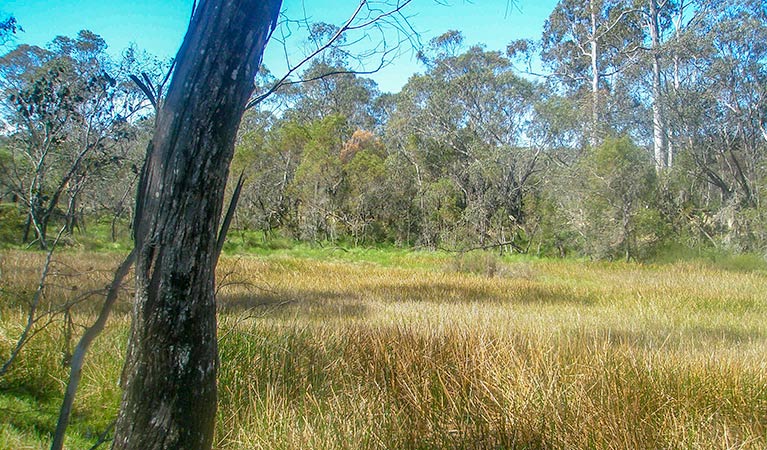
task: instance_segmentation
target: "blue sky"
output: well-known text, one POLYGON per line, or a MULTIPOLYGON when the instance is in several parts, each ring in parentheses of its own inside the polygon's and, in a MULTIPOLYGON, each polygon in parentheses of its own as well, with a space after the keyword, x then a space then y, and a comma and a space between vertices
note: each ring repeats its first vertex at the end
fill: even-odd
MULTIPOLYGON (((17 41, 43 46, 57 35, 74 36, 80 29, 88 29, 102 36, 115 55, 132 43, 161 58, 171 58, 179 47, 188 23, 193 0, 0 0, 0 15, 14 14, 25 31, 19 35, 17 41)), ((556 4, 555 0, 518 0, 510 8, 507 0, 449 0, 449 6, 443 6, 432 0, 415 0, 404 12, 424 42, 450 29, 462 30, 468 44, 483 43, 490 49, 505 49, 507 42, 522 38, 539 39, 544 21, 556 4)), ((311 21, 340 22, 351 13, 357 4, 357 0, 283 0, 283 10, 289 18, 301 18, 306 14, 311 21)), ((405 52, 392 64, 371 77, 377 81, 382 91, 397 92, 412 74, 423 70, 411 52, 405 52)), ((273 44, 267 48, 264 62, 278 75, 284 66, 284 52, 282 46, 273 44)), ((299 50, 304 42, 298 37, 289 43, 291 53, 299 50)))

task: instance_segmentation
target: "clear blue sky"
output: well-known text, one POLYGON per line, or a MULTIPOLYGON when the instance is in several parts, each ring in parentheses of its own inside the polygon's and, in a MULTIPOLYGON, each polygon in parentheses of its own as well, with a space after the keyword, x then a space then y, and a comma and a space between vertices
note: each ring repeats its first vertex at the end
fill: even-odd
MULTIPOLYGON (((113 53, 117 54, 131 43, 161 58, 172 57, 179 47, 188 23, 193 0, 0 0, 0 14, 15 16, 25 31, 18 36, 17 43, 26 43, 43 46, 58 35, 74 36, 79 30, 88 29, 103 37, 113 53)), ((523 38, 540 39, 544 21, 556 4, 556 0, 518 0, 510 8, 507 0, 449 0, 449 6, 441 6, 433 0, 415 0, 404 12, 424 42, 450 29, 462 30, 468 44, 485 43, 489 49, 502 50, 512 40, 523 38)), ((283 10, 289 18, 303 18, 305 13, 310 20, 338 23, 350 14, 358 2, 354 0, 283 0, 283 10)), ((401 56, 391 65, 371 77, 377 81, 382 91, 397 92, 411 75, 423 70, 410 52, 401 56)), ((284 64, 283 48, 272 44, 265 55, 265 62, 277 75, 284 64)), ((298 49, 303 43, 299 36, 291 43, 298 49)))

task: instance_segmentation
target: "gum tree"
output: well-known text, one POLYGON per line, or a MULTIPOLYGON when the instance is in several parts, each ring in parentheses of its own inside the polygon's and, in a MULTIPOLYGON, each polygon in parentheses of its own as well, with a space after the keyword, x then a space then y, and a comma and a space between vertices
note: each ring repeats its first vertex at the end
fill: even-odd
POLYGON ((27 220, 23 240, 27 240, 31 231, 43 249, 47 247, 48 227, 55 217, 63 214, 69 232, 76 224, 76 213, 87 185, 108 168, 118 165, 121 161, 121 146, 132 139, 131 120, 141 113, 142 105, 130 87, 118 82, 117 65, 106 53, 106 44, 102 38, 88 31, 80 31, 75 39, 59 36, 45 49, 36 46, 22 45, 0 57, 1 124, 8 130, 7 155, 0 162, 0 186, 10 193, 27 211, 27 220))
POLYGON ((281 0, 206 0, 199 3, 176 59, 175 70, 166 98, 158 114, 153 139, 149 146, 139 185, 134 235, 136 252, 136 294, 128 352, 123 379, 124 393, 116 426, 113 449, 207 449, 211 447, 216 409, 216 375, 218 364, 214 275, 218 254, 219 227, 225 186, 239 122, 254 88, 253 82, 268 38, 276 23, 281 0))
MULTIPOLYGON (((123 378, 124 393, 115 429, 114 449, 210 449, 212 444, 217 399, 216 384, 218 361, 214 288, 216 267, 231 210, 221 222, 225 188, 238 128, 244 111, 275 91, 299 65, 294 67, 268 91, 250 100, 254 90, 254 80, 267 42, 278 21, 282 0, 202 0, 197 7, 175 61, 175 69, 165 98, 158 111, 153 139, 149 146, 138 189, 134 227, 136 287, 132 326, 123 378)), ((304 63, 328 48, 344 33, 372 28, 381 31, 380 23, 408 20, 399 11, 412 0, 360 0, 353 14, 324 45, 307 57, 304 63)))
POLYGON ((599 146, 604 119, 602 110, 605 105, 605 93, 609 93, 608 80, 614 75, 622 71, 634 62, 636 53, 641 43, 641 26, 636 20, 636 10, 625 2, 614 0, 561 0, 552 12, 544 25, 542 60, 566 86, 574 91, 585 90, 588 84, 591 117, 588 131, 590 147, 599 146))

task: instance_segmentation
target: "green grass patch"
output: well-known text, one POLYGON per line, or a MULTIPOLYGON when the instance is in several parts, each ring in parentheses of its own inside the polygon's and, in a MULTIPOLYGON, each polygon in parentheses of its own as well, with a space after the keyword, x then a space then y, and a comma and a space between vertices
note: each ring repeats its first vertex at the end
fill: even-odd
POLYGON ((722 250, 710 248, 691 248, 679 245, 670 245, 657 253, 649 262, 660 264, 672 264, 680 262, 685 262, 698 263, 716 269, 738 272, 750 272, 754 271, 767 272, 767 260, 764 255, 750 253, 736 254, 722 250))
POLYGON ((255 256, 282 259, 288 258, 306 260, 331 261, 353 263, 367 263, 390 267, 419 268, 430 269, 443 266, 451 256, 448 252, 420 251, 387 244, 366 247, 326 242, 310 243, 300 242, 274 234, 267 237, 262 232, 252 231, 231 231, 224 246, 224 254, 231 256, 255 256))

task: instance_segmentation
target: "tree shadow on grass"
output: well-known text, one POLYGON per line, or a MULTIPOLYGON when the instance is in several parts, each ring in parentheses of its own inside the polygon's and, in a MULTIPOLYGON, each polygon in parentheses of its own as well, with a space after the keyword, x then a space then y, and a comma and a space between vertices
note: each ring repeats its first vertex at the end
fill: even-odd
POLYGON ((637 331, 621 329, 602 329, 592 330, 586 333, 584 338, 590 340, 598 340, 607 341, 610 345, 620 347, 624 346, 639 347, 647 349, 659 349, 664 348, 668 349, 689 348, 691 343, 702 348, 718 344, 745 344, 757 341, 764 340, 767 336, 757 330, 746 330, 723 326, 713 326, 698 325, 688 328, 671 328, 667 327, 637 331))
POLYGON ((696 342, 708 342, 712 343, 717 342, 723 342, 737 344, 749 343, 758 340, 765 340, 764 334, 755 330, 741 329, 735 329, 731 327, 723 326, 713 326, 699 325, 683 331, 683 334, 692 336, 696 342))
POLYGON ((3 389, 0 393, 0 423, 24 431, 42 435, 51 435, 55 428, 55 423, 50 419, 58 412, 56 399, 50 398, 39 398, 23 389, 3 389))
POLYGON ((350 293, 317 290, 294 293, 266 292, 254 294, 244 294, 222 295, 219 299, 219 312, 233 314, 248 312, 264 317, 292 317, 318 320, 341 319, 354 319, 367 317, 369 310, 368 306, 359 300, 358 296, 350 293))
POLYGON ((566 288, 555 286, 542 286, 534 284, 513 287, 509 289, 467 287, 457 284, 442 282, 421 282, 406 285, 396 284, 387 284, 371 287, 370 293, 385 302, 444 303, 469 304, 479 303, 537 304, 566 304, 589 305, 594 303, 594 299, 574 292, 566 288))
POLYGON ((367 317, 370 312, 372 302, 393 303, 456 304, 495 304, 552 305, 562 304, 590 306, 595 301, 587 296, 577 294, 566 288, 551 286, 525 285, 506 290, 467 286, 443 282, 421 282, 402 284, 394 283, 376 284, 356 292, 317 289, 313 290, 226 294, 219 296, 219 313, 241 313, 246 311, 266 317, 296 317, 314 319, 355 319, 367 317))

